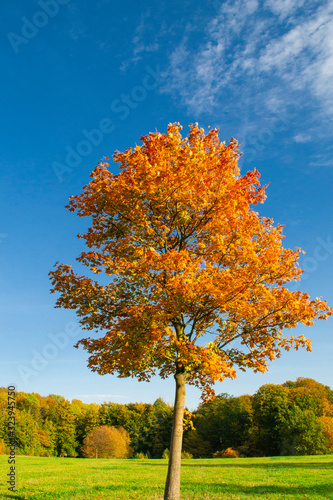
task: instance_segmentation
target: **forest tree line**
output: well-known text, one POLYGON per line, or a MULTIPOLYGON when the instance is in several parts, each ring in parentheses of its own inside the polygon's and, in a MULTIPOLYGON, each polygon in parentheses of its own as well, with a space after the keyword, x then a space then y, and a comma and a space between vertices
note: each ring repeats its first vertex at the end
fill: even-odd
MULTIPOLYGON (((333 391, 327 386, 308 378, 298 378, 295 382, 289 381, 281 385, 269 384, 261 386, 255 394, 236 397, 225 394, 218 395, 214 400, 202 404, 192 413, 186 412, 183 451, 195 458, 207 458, 221 455, 224 450, 231 448, 244 456, 308 455, 333 453, 333 391)), ((141 403, 120 404, 112 402, 86 404, 75 398, 71 402, 58 395, 42 396, 36 393, 16 392, 16 438, 17 454, 43 456, 61 456, 80 457, 85 456, 84 445, 93 431, 103 426, 119 429, 128 436, 132 457, 140 454, 153 458, 161 458, 169 448, 174 408, 159 398, 153 404, 141 403)), ((7 388, 1 387, 0 392, 0 453, 4 454, 8 452, 9 438, 7 430, 7 388)))

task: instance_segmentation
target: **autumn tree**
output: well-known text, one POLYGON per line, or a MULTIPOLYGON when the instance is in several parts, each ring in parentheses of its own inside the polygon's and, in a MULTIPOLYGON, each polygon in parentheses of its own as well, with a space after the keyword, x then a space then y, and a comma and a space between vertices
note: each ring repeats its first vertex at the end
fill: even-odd
POLYGON ((53 438, 55 450, 57 456, 77 456, 76 449, 77 443, 75 437, 75 420, 76 422, 75 412, 70 403, 61 396, 55 395, 49 395, 46 399, 47 406, 43 408, 43 413, 44 419, 52 422, 52 429, 54 433, 54 437, 53 438))
POLYGON ((333 418, 329 416, 321 416, 319 420, 322 425, 323 433, 324 433, 325 443, 326 449, 329 454, 333 454, 333 418))
POLYGON ((8 437, 8 408, 7 410, 8 404, 8 389, 4 387, 0 387, 0 454, 5 453, 5 443, 4 439, 8 437))
POLYGON ((142 144, 114 154, 113 158, 121 171, 115 176, 109 169, 108 158, 96 167, 82 193, 71 198, 67 208, 81 217, 91 217, 91 225, 86 234, 80 235, 88 247, 78 258, 78 262, 90 270, 85 275, 76 274, 71 266, 59 263, 51 273, 53 292, 60 292, 56 306, 76 310, 84 329, 103 332, 100 338, 85 338, 77 342, 89 352, 89 368, 101 374, 117 374, 121 377, 136 376, 140 380, 148 380, 156 373, 163 377, 174 376, 176 384, 174 415, 165 499, 174 500, 179 498, 181 454, 186 383, 201 387, 204 397, 213 396, 213 382, 236 377, 236 369, 266 372, 268 362, 280 356, 281 349, 304 346, 310 351, 310 342, 302 335, 295 337, 282 334, 283 328, 295 328, 297 324, 312 325, 315 318, 324 319, 333 312, 322 299, 311 300, 305 292, 288 290, 289 282, 300 279, 302 271, 298 264, 300 249, 285 249, 282 244, 283 227, 258 214, 252 207, 265 201, 265 187, 260 185, 259 172, 255 169, 241 176, 237 164, 239 157, 238 142, 232 138, 228 144, 219 141, 218 130, 211 129, 207 134, 196 125, 191 125, 188 137, 182 138, 179 124, 169 124, 167 134, 152 133, 141 138, 142 144), (94 279, 93 274, 103 273, 102 280, 94 279))
POLYGON ((37 430, 33 416, 28 413, 24 411, 16 411, 15 420, 16 427, 15 432, 15 436, 17 449, 19 454, 25 454, 32 455, 37 454, 36 451, 38 447, 39 438, 37 430))
POLYGON ((128 458, 131 452, 130 445, 130 437, 123 427, 118 428, 106 426, 101 426, 88 433, 84 441, 84 444, 82 448, 83 455, 89 458, 128 458))

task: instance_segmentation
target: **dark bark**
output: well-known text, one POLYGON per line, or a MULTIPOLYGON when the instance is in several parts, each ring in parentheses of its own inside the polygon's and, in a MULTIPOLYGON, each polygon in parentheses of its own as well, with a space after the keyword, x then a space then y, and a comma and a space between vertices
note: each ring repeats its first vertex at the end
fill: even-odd
POLYGON ((181 458, 183 435, 183 420, 185 404, 185 385, 186 379, 185 372, 183 367, 178 367, 175 376, 176 386, 174 412, 169 458, 168 471, 164 496, 164 500, 179 500, 180 496, 180 482, 181 458))

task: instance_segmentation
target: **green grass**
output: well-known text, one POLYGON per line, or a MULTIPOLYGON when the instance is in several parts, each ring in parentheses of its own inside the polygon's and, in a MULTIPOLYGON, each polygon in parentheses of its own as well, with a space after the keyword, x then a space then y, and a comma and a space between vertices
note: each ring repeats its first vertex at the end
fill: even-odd
MULTIPOLYGON (((5 482, 9 467, 6 456, 0 456, 1 486, 0 499, 35 500, 80 500, 87 499, 102 500, 143 499, 158 500, 162 499, 168 463, 164 460, 124 460, 52 458, 18 456, 16 464, 17 476, 17 488, 15 493, 8 492, 5 482)), ((279 500, 322 500, 333 499, 333 455, 325 456, 253 458, 241 459, 216 459, 182 460, 181 500, 209 500, 213 499, 234 500, 254 500, 258 499, 279 500)))

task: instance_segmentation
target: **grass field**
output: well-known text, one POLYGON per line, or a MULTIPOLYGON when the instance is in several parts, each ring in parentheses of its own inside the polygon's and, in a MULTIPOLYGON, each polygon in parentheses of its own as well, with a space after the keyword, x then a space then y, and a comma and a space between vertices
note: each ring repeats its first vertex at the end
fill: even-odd
MULTIPOLYGON (((9 493, 5 482, 9 467, 6 456, 0 456, 1 484, 0 499, 32 500, 80 500, 87 499, 102 500, 143 499, 158 500, 162 499, 168 463, 164 460, 124 460, 53 458, 47 458, 19 456, 16 461, 17 479, 16 493, 9 493)), ((319 500, 333 499, 333 456, 252 458, 240 459, 216 459, 182 460, 182 475, 181 496, 182 500, 210 500, 214 499, 233 500, 253 500, 257 499, 280 500, 319 500)))

